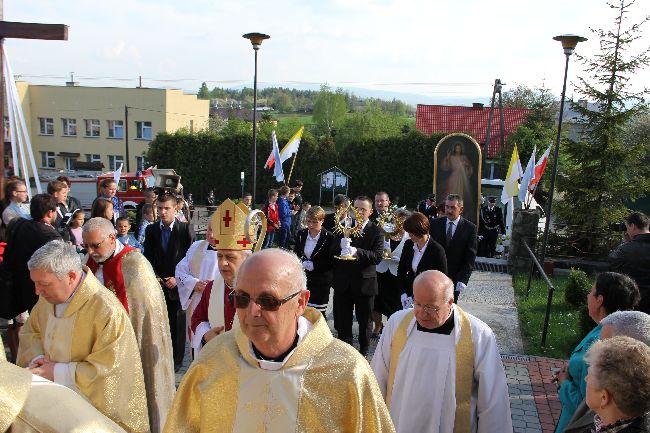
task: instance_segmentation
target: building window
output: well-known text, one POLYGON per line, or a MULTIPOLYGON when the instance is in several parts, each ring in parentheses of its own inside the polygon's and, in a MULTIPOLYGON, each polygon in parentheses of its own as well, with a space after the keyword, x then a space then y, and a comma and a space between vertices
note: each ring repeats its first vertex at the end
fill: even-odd
POLYGON ((148 121, 142 121, 140 122, 136 122, 137 132, 136 138, 141 139, 151 140, 152 138, 152 122, 148 121))
POLYGON ((39 124, 40 128, 39 133, 41 135, 53 135, 54 133, 54 129, 53 118, 39 118, 39 124))
POLYGON ((86 133, 85 137, 100 137, 100 120, 94 119, 86 119, 85 121, 86 133))
POLYGON ((119 120, 111 120, 113 121, 108 121, 108 137, 111 138, 119 138, 119 139, 123 138, 124 132, 124 128, 123 121, 119 120))
POLYGON ((141 171, 145 170, 146 166, 145 158, 142 156, 136 156, 136 170, 141 171))
POLYGON ((63 136, 76 136, 77 134, 77 128, 76 119, 69 119, 63 118, 62 120, 63 132, 63 136))
POLYGON ((42 159, 41 166, 44 168, 55 168, 55 152, 41 151, 41 155, 42 159))
POLYGON ((124 157, 121 155, 109 155, 109 170, 113 171, 117 170, 120 166, 120 164, 124 164, 124 157))
POLYGON ((65 157, 65 169, 71 171, 75 170, 75 166, 76 158, 70 157, 65 157))
POLYGON ((98 154, 86 154, 86 161, 90 163, 93 162, 101 162, 101 156, 98 154))

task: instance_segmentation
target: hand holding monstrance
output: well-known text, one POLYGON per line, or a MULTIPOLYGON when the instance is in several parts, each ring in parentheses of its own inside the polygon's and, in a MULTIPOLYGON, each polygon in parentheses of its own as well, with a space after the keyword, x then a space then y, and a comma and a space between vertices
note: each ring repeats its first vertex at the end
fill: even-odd
POLYGON ((383 259, 392 259, 392 252, 390 246, 390 240, 398 241, 401 240, 404 231, 402 230, 404 218, 398 215, 399 208, 396 206, 392 206, 382 213, 378 218, 376 223, 384 230, 384 246, 383 259))
POLYGON ((335 217, 336 225, 333 231, 338 234, 343 234, 343 238, 341 240, 341 254, 334 257, 341 260, 356 260, 355 254, 356 252, 356 248, 351 246, 352 241, 351 236, 359 237, 362 236, 362 224, 363 218, 357 209, 352 206, 348 201, 343 207, 336 211, 335 217))

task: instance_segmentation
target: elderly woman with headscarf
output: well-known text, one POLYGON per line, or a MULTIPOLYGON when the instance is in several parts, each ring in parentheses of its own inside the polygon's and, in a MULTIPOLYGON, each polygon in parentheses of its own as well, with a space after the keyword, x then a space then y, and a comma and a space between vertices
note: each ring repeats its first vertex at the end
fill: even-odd
POLYGON ((589 365, 586 381, 586 403, 596 414, 594 418, 594 426, 590 431, 597 433, 613 433, 650 432, 650 347, 643 343, 629 337, 618 336, 596 342, 587 353, 585 359, 589 365))
POLYGON ((592 344, 599 339, 602 326, 600 322, 612 312, 630 310, 639 302, 640 296, 636 283, 628 276, 612 272, 606 272, 599 275, 591 291, 587 296, 587 301, 589 316, 596 322, 597 326, 587 334, 574 350, 571 355, 567 367, 557 375, 555 380, 558 387, 558 397, 562 405, 562 411, 555 432, 561 433, 586 395, 586 385, 585 378, 587 374, 587 366, 584 360, 584 355, 592 344))

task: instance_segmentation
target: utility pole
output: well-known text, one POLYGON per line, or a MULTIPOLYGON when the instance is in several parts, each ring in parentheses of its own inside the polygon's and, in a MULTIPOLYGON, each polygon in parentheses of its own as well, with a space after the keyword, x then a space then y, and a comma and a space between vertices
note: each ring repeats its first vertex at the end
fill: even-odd
MULTIPOLYGON (((499 99, 501 138, 500 143, 502 149, 504 145, 504 124, 502 102, 501 94, 502 86, 506 83, 502 83, 500 79, 495 79, 488 120, 487 130, 483 150, 483 173, 485 173, 487 167, 486 166, 487 162, 489 145, 491 137, 492 127, 493 113, 495 106, 497 92, 500 98, 499 99)), ((489 178, 492 178, 492 170, 489 178)))
POLYGON ((125 145, 126 171, 130 173, 130 168, 129 147, 129 140, 128 119, 128 110, 129 106, 125 105, 125 123, 124 127, 125 141, 125 145))

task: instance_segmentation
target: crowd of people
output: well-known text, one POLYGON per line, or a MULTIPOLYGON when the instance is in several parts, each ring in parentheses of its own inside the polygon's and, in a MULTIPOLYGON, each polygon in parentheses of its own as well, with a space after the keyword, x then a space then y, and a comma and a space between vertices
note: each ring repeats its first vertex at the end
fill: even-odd
MULTIPOLYGON (((169 192, 149 189, 131 217, 127 216, 113 180, 103 180, 87 221, 78 200, 70 196, 70 180, 51 181, 45 194, 34 195, 28 203, 26 184, 17 178, 6 183, 2 217, 6 247, 0 269, 3 278, 1 315, 12 320, 6 341, 13 359, 0 361, 0 408, 11 408, 0 419, 0 431, 196 432, 201 431, 499 432, 513 432, 506 377, 491 327, 456 304, 469 284, 481 235, 474 224, 463 217, 464 197, 450 192, 440 208, 431 194, 412 211, 394 207, 385 191, 349 198, 337 194, 331 214, 302 200, 302 182, 270 190, 262 210, 256 210, 249 193, 237 201, 214 202, 205 238, 197 241, 191 215, 183 211, 184 200, 169 192), (177 391, 174 377, 183 364, 189 342, 192 363, 177 391), (258 232, 249 226, 252 216, 264 212, 267 230, 258 232), (326 316, 332 295, 334 337, 326 316), (377 349, 368 364, 370 340, 377 339, 377 349), (359 328, 354 342, 354 318, 359 328), (393 225, 385 224, 390 213, 393 225)), ((648 217, 636 212, 626 222, 628 241, 612 253, 613 272, 599 274, 587 299, 590 317, 598 324, 573 351, 567 367, 554 376, 563 410, 556 431, 633 432, 650 430, 650 317, 640 306, 647 305, 647 267, 641 252, 648 234, 648 217)))

